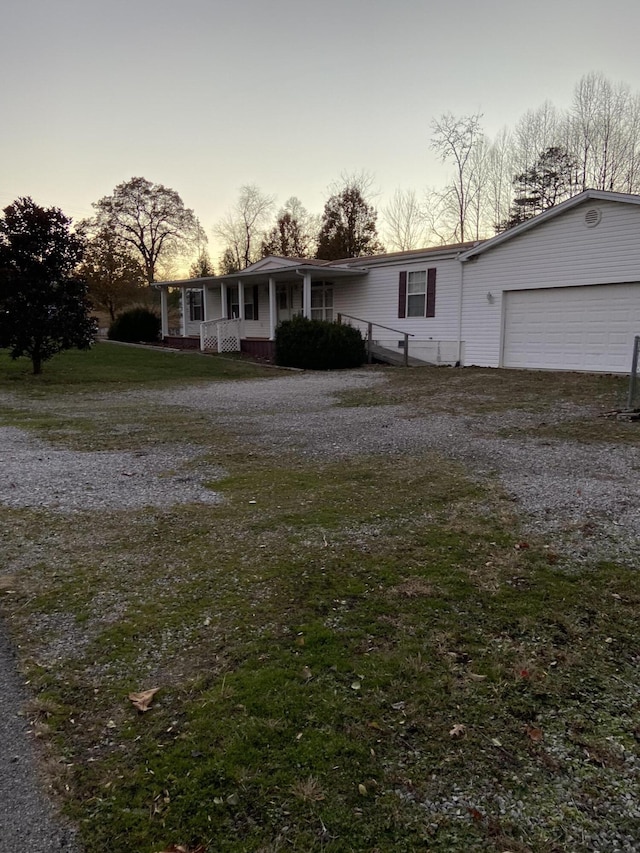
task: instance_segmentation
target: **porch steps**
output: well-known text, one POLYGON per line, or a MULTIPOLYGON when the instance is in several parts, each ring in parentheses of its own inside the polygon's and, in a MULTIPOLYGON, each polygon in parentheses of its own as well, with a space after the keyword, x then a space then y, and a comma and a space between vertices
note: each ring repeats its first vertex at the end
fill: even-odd
MULTIPOLYGON (((372 343, 371 350, 372 357, 375 362, 385 364, 392 366, 404 366, 404 352, 400 349, 394 350, 372 343)), ((425 362, 409 356, 408 361, 408 366, 416 367, 425 366, 425 362)))

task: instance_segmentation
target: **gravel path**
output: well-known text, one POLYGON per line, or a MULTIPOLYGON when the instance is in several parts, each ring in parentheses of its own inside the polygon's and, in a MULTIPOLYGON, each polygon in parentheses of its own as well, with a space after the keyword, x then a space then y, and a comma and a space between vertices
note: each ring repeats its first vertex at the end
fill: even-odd
POLYGON ((0 637, 0 853, 78 853, 79 848, 71 830, 61 824, 40 788, 36 771, 35 759, 29 734, 29 724, 20 711, 26 700, 24 689, 18 677, 13 651, 5 637, 0 637))
MULTIPOLYGON (((523 530, 542 534, 557 551, 580 561, 602 556, 634 564, 640 540, 640 515, 637 511, 640 495, 640 451, 632 446, 586 445, 558 440, 539 440, 524 436, 500 437, 507 431, 536 426, 542 419, 541 415, 513 412, 469 417, 441 413, 417 416, 410 406, 335 407, 338 391, 365 389, 385 380, 383 374, 365 371, 326 374, 297 374, 278 379, 209 384, 171 391, 149 391, 70 400, 76 410, 98 411, 107 419, 109 406, 144 402, 207 414, 213 422, 232 429, 269 453, 281 453, 284 447, 312 459, 348 458, 361 454, 397 454, 428 450, 445 455, 464 465, 473 477, 497 479, 516 504, 523 521, 523 530)), ((57 449, 16 428, 0 428, 0 504, 12 507, 38 507, 71 515, 79 510, 123 509, 191 502, 216 502, 220 496, 203 485, 221 475, 220 469, 197 462, 202 450, 191 446, 151 447, 140 453, 95 451, 77 452, 57 449)), ((0 725, 2 768, 0 775, 0 853, 27 850, 31 853, 77 850, 70 832, 52 822, 50 807, 38 787, 25 719, 17 715, 25 700, 8 643, 0 637, 0 725)), ((567 408, 543 415, 546 423, 576 413, 567 408)), ((64 411, 70 402, 62 400, 45 404, 48 410, 64 411)))
POLYGON ((0 428, 0 462, 2 472, 0 476, 0 503, 13 507, 42 508, 64 512, 83 510, 135 509, 147 506, 159 507, 192 502, 216 503, 220 499, 218 494, 204 487, 203 482, 220 477, 221 469, 207 464, 197 464, 189 471, 189 467, 203 451, 188 446, 153 448, 134 453, 99 451, 84 452, 56 449, 17 428, 0 428))

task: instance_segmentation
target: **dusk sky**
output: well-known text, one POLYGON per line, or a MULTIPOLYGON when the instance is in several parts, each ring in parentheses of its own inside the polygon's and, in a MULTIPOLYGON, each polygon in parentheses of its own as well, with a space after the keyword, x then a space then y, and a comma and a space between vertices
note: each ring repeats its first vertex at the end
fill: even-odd
POLYGON ((431 121, 447 110, 459 115, 482 111, 484 130, 491 136, 549 98, 557 107, 568 107, 576 81, 592 70, 640 91, 640 0, 450 0, 444 3, 421 0, 148 0, 0 0, 0 207, 25 194, 40 204, 58 206, 75 220, 91 214, 94 202, 134 175, 174 188, 198 216, 207 233, 236 199, 241 184, 253 183, 282 202, 295 194, 311 212, 321 212, 329 185, 343 173, 366 170, 374 174, 380 209, 397 188, 422 189, 443 184, 443 170, 429 147, 431 121))

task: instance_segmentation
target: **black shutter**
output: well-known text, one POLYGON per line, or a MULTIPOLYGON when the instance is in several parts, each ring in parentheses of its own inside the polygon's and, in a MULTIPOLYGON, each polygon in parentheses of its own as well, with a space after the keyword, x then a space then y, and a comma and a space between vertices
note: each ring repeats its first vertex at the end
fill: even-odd
POLYGON ((427 270, 427 282, 426 305, 426 317, 435 317, 436 284, 436 268, 432 268, 427 270))
POLYGON ((253 286, 253 320, 257 321, 259 318, 258 314, 259 294, 259 287, 257 284, 253 286))
POLYGON ((398 310, 398 318, 406 318, 406 306, 407 284, 407 272, 402 270, 399 274, 398 310))

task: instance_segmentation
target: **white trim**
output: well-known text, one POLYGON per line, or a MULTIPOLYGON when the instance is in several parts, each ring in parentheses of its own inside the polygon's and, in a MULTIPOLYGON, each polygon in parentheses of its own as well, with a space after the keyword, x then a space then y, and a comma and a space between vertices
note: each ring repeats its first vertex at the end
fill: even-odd
POLYGON ((277 311, 276 288, 275 278, 270 277, 268 286, 269 288, 269 340, 275 340, 275 333, 277 322, 277 311))
POLYGON ((187 329, 189 305, 187 296, 188 290, 186 287, 181 287, 181 335, 186 338, 187 334, 187 329))
POLYGON ((305 272, 303 282, 303 316, 309 320, 311 317, 311 274, 305 272))
POLYGON ((237 284, 238 288, 238 307, 239 319, 244 322, 245 318, 245 294, 243 281, 239 279, 237 284))
POLYGON ((221 292, 221 315, 222 319, 228 319, 228 306, 227 289, 227 285, 225 281, 220 282, 221 292))
POLYGON ((161 321, 161 333, 163 338, 169 335, 168 301, 168 290, 163 288, 160 291, 161 321))

